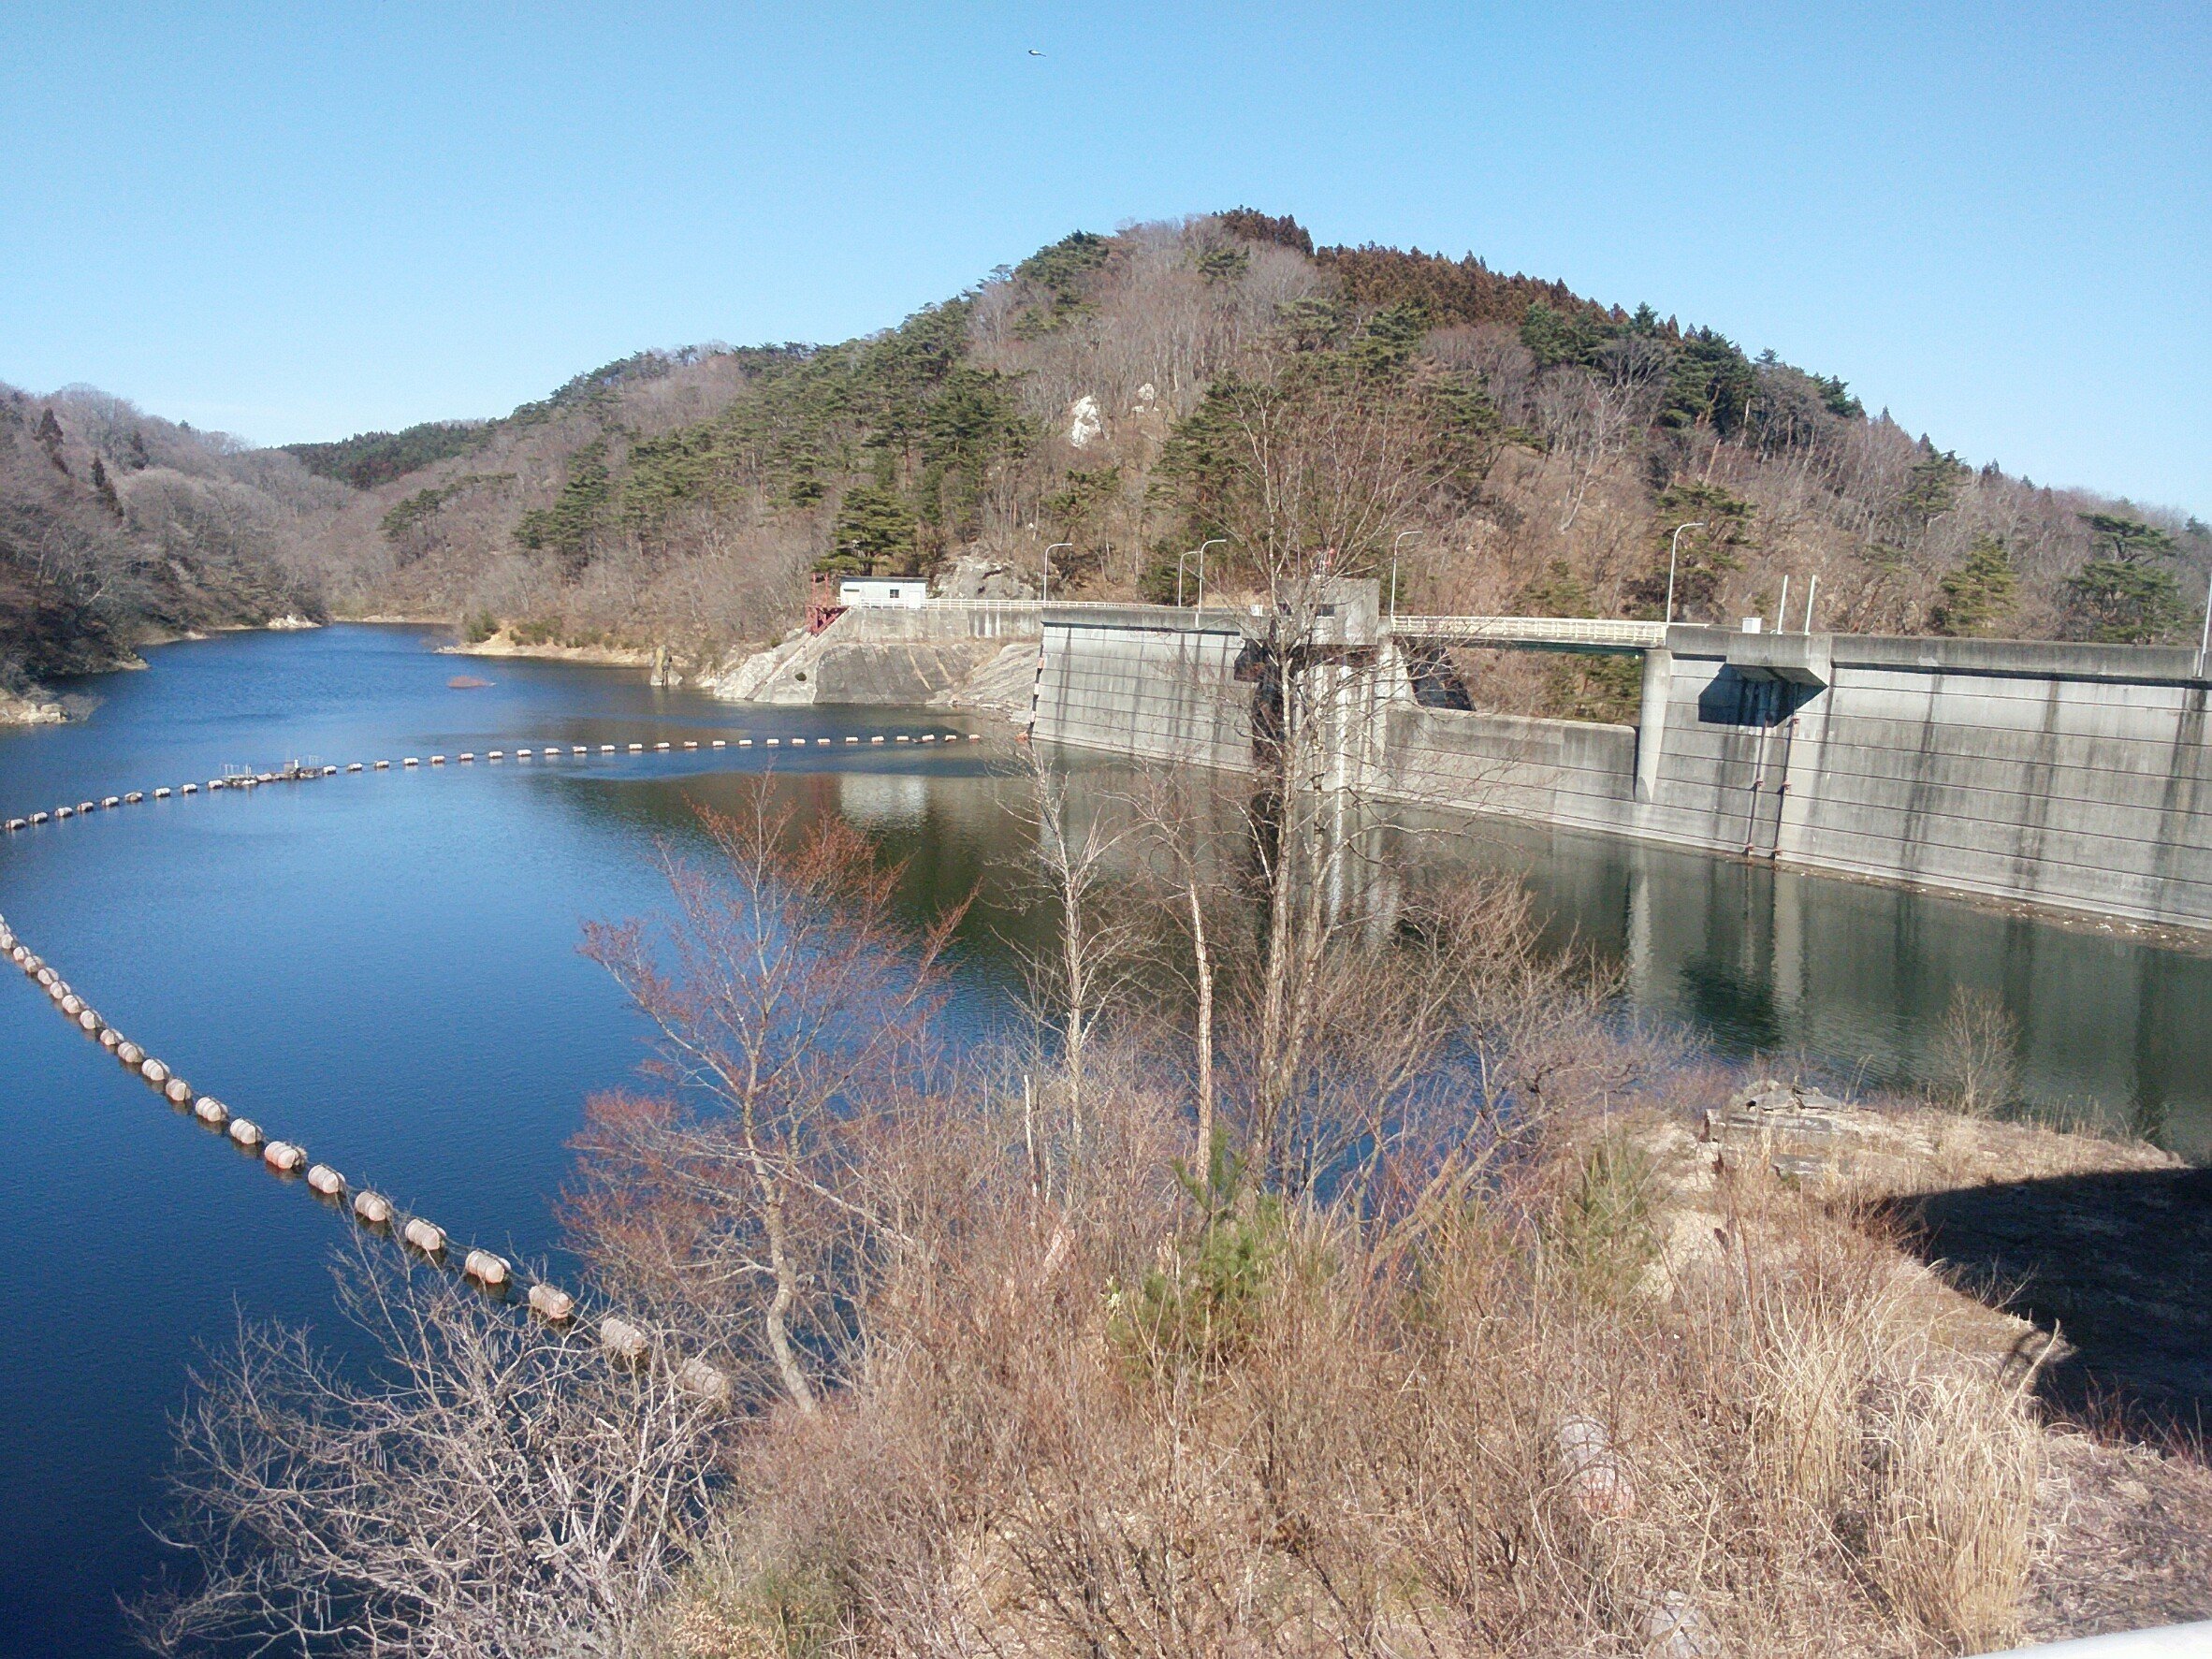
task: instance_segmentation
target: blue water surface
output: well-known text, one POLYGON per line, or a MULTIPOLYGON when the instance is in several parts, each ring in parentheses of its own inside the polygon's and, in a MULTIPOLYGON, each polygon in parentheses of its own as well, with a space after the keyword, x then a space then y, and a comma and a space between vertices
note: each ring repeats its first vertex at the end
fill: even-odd
MULTIPOLYGON (((1002 819, 980 745, 849 749, 847 733, 965 732, 966 724, 918 711, 750 710, 648 685, 642 673, 436 656, 425 630, 352 626, 302 633, 235 635, 150 651, 151 668, 71 687, 82 721, 0 737, 0 817, 311 756, 334 764, 390 758, 394 769, 132 806, 17 833, 0 845, 0 912, 102 1015, 202 1090, 471 1242, 558 1263, 557 1201, 587 1096, 634 1077, 643 1031, 602 970, 577 953, 582 921, 640 914, 661 901, 655 853, 691 836, 688 798, 727 799, 737 775, 776 765, 806 809, 844 811, 903 846, 930 845, 933 879, 972 885, 1002 819), (450 756, 548 743, 593 745, 591 757, 459 764, 450 756), (705 745, 768 735, 838 738, 801 754, 705 745), (596 745, 635 741, 649 753, 599 757, 596 745), (493 683, 452 690, 456 674, 493 683)), ((197 1350, 228 1342, 240 1317, 333 1325, 329 1264, 344 1221, 164 1101, 63 1021, 31 982, 10 970, 0 982, 0 1656, 125 1652, 115 1604, 153 1572, 170 1428, 197 1350)), ((997 996, 997 968, 978 962, 967 976, 969 1018, 997 996)))

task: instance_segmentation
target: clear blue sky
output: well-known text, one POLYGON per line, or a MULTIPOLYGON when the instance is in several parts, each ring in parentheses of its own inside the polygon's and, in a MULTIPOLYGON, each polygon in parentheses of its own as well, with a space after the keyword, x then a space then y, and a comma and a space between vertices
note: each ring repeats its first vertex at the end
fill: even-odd
POLYGON ((584 369, 650 344, 837 339, 882 326, 1070 230, 1244 204, 1297 215, 1320 240, 1418 245, 1561 279, 1597 299, 1653 306, 1828 373, 1971 459, 2212 513, 2212 6, 1360 6, 585 7, 444 0, 440 5, 8 6, 0 10, 0 378, 38 390, 86 380, 167 415, 275 443, 508 409, 584 369))

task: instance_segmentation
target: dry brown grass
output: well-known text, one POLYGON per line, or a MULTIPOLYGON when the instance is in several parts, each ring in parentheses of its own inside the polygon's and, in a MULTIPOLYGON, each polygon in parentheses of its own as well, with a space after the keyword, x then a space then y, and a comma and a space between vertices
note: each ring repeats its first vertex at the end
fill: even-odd
POLYGON ((1722 1178, 1700 1198, 1710 1248, 1668 1246, 1684 1203, 1639 1132, 1558 1129, 1528 1158, 1382 1225, 1318 1206, 1290 1213, 1244 1194, 1211 1225, 1177 1207, 1168 1182, 1085 1207, 1036 1206, 1018 1179, 996 1180, 982 1144, 971 1181, 871 1304, 863 1361, 820 1418, 765 1422, 745 1442, 739 1502, 674 1609, 670 1653, 1066 1654, 1910 1653, 1963 1651, 2013 1628, 2028 1567, 2037 1436, 2012 1387, 1930 1346, 1909 1311, 1910 1266, 1846 1213, 1763 1175, 1722 1178))

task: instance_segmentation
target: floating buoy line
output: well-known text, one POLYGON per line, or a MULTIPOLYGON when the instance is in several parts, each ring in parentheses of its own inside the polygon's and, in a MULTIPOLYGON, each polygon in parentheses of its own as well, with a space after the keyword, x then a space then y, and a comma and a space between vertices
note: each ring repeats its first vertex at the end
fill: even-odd
MULTIPOLYGON (((413 1253, 437 1265, 458 1269, 464 1277, 503 1300, 518 1289, 529 1313, 550 1325, 568 1326, 579 1312, 575 1296, 547 1280, 521 1281, 515 1264, 490 1250, 455 1245, 444 1229, 423 1216, 404 1213, 385 1194, 354 1186, 332 1166, 313 1160, 299 1143, 270 1137, 260 1125, 233 1112, 216 1097, 202 1093, 109 1024, 47 963, 22 943, 0 915, 0 953, 44 992, 58 1013, 175 1108, 250 1155, 279 1178, 300 1181, 317 1200, 348 1212, 357 1224, 382 1236, 395 1236, 413 1253)), ((190 780, 178 786, 109 795, 0 820, 7 834, 154 800, 199 795, 204 786, 190 780)), ((393 770, 391 759, 344 764, 290 763, 272 772, 236 772, 205 782, 206 792, 249 791, 269 785, 393 770)), ((616 1362, 635 1367, 650 1358, 654 1343, 638 1325, 610 1313, 596 1320, 600 1347, 616 1362)), ((710 1405, 727 1406, 734 1395, 730 1374, 701 1357, 670 1361, 677 1384, 710 1405)), ((814 736, 810 747, 959 743, 960 734, 933 732, 814 736)), ((617 744, 517 747, 512 752, 516 761, 576 759, 617 754, 617 744)), ((708 739, 706 749, 808 749, 808 737, 708 739)), ((420 769, 424 758, 405 755, 397 764, 400 770, 420 769)), ((484 762, 503 763, 508 751, 489 749, 484 762)), ((677 752, 670 741, 657 741, 652 753, 677 752)), ((474 751, 459 751, 456 763, 475 764, 474 751)), ((681 751, 700 750, 699 740, 682 740, 681 751)), ((430 767, 449 764, 444 754, 431 754, 430 767)), ((630 742, 626 753, 646 753, 643 743, 630 742)), ((981 742, 981 734, 967 734, 967 742, 981 742)))

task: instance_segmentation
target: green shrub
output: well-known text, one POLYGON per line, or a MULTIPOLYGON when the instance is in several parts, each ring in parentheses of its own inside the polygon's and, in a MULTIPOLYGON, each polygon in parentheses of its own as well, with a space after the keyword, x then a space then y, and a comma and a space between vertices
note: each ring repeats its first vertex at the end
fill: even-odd
POLYGON ((1549 1240, 1554 1259, 1576 1288, 1593 1301, 1610 1304, 1623 1300, 1659 1252, 1652 1222, 1652 1161, 1648 1152, 1623 1138, 1614 1135, 1596 1142, 1581 1158, 1575 1181, 1553 1215, 1549 1240))

